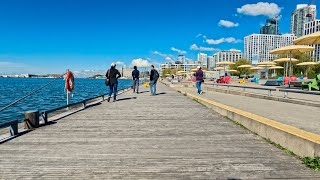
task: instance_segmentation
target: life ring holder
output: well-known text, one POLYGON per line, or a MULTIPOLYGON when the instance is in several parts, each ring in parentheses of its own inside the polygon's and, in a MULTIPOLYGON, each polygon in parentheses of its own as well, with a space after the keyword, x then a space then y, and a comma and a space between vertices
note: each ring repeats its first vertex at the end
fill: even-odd
POLYGON ((72 72, 70 71, 68 71, 66 75, 66 89, 70 92, 72 92, 74 88, 74 76, 72 72))

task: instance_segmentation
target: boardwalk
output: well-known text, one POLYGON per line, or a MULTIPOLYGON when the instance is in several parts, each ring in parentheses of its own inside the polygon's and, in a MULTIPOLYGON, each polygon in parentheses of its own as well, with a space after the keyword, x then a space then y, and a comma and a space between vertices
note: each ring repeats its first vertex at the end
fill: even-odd
POLYGON ((288 155, 256 136, 239 127, 207 108, 163 85, 159 85, 159 96, 151 97, 146 92, 138 95, 129 93, 119 96, 120 101, 113 103, 105 102, 60 120, 56 123, 36 130, 6 143, 0 145, 0 179, 36 178, 41 179, 51 178, 74 179, 205 179, 251 179, 274 178, 311 179, 320 179, 320 174, 308 169, 298 160, 288 155))

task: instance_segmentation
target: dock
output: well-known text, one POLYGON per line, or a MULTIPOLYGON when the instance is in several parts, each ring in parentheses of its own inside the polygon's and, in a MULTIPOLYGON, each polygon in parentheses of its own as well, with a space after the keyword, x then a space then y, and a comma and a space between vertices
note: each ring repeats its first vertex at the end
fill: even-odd
POLYGON ((269 143, 261 137, 245 129, 209 108, 178 92, 177 90, 159 83, 157 96, 150 96, 149 89, 141 88, 141 94, 135 94, 130 91, 118 96, 118 101, 114 103, 103 102, 91 107, 61 119, 11 140, 0 145, 0 179, 167 179, 278 179, 282 178, 289 179, 320 179, 320 173, 307 168, 303 165, 301 160, 289 155, 269 143))

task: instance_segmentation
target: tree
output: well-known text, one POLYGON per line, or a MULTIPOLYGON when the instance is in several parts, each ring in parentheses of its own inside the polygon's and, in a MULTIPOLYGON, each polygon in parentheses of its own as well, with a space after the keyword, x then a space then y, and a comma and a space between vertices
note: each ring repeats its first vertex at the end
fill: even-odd
POLYGON ((174 69, 166 68, 162 71, 162 76, 165 77, 172 76, 170 75, 175 74, 179 71, 183 71, 181 70, 183 69, 179 68, 174 69))
POLYGON ((244 65, 248 65, 252 64, 247 60, 245 59, 241 59, 235 62, 235 64, 231 65, 230 64, 230 69, 237 70, 238 70, 238 72, 230 73, 233 75, 244 75, 244 74, 248 75, 252 73, 252 69, 251 71, 250 68, 238 68, 238 66, 244 65))
POLYGON ((165 68, 162 73, 162 77, 168 77, 169 75, 170 73, 171 75, 171 69, 169 68, 165 68))

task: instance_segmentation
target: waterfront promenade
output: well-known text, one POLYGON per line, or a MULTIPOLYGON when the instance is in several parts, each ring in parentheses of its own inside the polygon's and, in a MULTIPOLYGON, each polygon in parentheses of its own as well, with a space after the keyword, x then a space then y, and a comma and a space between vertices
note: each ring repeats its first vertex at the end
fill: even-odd
POLYGON ((289 155, 269 144, 260 137, 251 133, 206 107, 160 83, 158 87, 159 96, 150 97, 146 89, 142 89, 143 93, 138 95, 128 92, 119 96, 119 101, 115 103, 102 103, 59 120, 55 123, 38 129, 16 138, 0 145, 0 179, 96 179, 211 179, 250 179, 277 178, 300 179, 320 179, 320 173, 316 172, 305 167, 301 161, 289 155))
MULTIPOLYGON (((203 86, 205 93, 200 96, 204 98, 210 100, 248 112, 264 117, 266 117, 288 125, 320 135, 320 108, 298 104, 289 103, 285 102, 250 97, 224 93, 211 91, 212 86, 207 86, 203 86), (209 90, 205 88, 209 87, 209 90)), ((314 95, 294 94, 291 99, 298 99, 301 101, 309 101, 312 99, 314 103, 320 104, 320 99, 318 95, 314 95)), ((195 87, 188 88, 184 87, 175 87, 175 89, 181 91, 189 93, 195 95, 197 95, 195 87)), ((272 92, 273 97, 280 97, 284 94, 280 92, 272 92)), ((257 94, 263 94, 257 90, 247 90, 247 92, 257 94)), ((235 88, 230 88, 230 90, 240 90, 235 88)), ((221 89, 227 89, 222 87, 221 89)))

